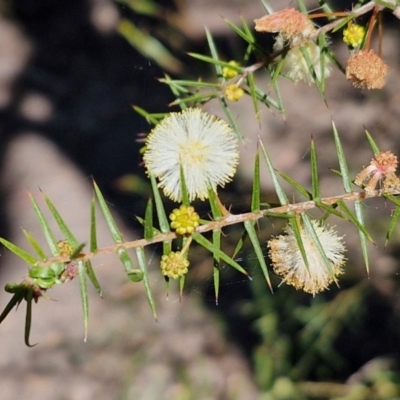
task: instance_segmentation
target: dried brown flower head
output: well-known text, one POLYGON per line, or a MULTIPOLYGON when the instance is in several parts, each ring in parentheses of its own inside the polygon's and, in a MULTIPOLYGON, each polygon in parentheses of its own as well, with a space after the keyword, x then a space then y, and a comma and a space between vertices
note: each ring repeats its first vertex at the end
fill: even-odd
POLYGON ((385 79, 388 69, 388 65, 384 63, 382 59, 372 50, 366 51, 361 50, 353 55, 348 59, 346 70, 346 78, 351 81, 356 88, 365 89, 381 89, 385 84, 385 79))
POLYGON ((382 181, 384 191, 396 187, 400 187, 400 180, 395 174, 398 164, 397 156, 396 156, 390 151, 386 151, 375 155, 375 158, 371 159, 370 165, 363 169, 357 176, 354 182, 356 185, 360 185, 364 184, 364 188, 367 193, 372 193, 375 189, 379 181, 382 181))
POLYGON ((304 39, 309 37, 315 30, 313 23, 308 18, 306 15, 292 8, 287 8, 275 13, 266 15, 259 19, 255 19, 255 30, 259 32, 265 32, 280 33, 284 39, 288 41, 293 45, 298 45, 304 39))

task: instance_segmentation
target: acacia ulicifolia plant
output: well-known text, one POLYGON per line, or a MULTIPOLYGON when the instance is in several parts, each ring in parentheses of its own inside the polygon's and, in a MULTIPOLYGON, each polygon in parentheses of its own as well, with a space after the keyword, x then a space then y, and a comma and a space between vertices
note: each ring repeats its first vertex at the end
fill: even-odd
MULTIPOLYGON (((325 290, 344 272, 346 263, 344 238, 325 222, 331 214, 351 221, 360 233, 360 241, 367 271, 369 266, 366 243, 373 240, 365 227, 361 203, 368 198, 382 196, 393 202, 396 208, 387 235, 389 239, 400 214, 400 203, 394 195, 400 193, 400 181, 396 174, 397 158, 390 150, 381 152, 370 134, 366 133, 374 155, 369 165, 355 177, 350 176, 339 134, 333 123, 333 136, 339 163, 338 179, 342 179, 344 191, 335 197, 322 198, 319 185, 316 148, 311 141, 311 192, 286 175, 277 173, 263 143, 259 140, 259 151, 255 158, 252 200, 247 213, 233 214, 219 201, 218 190, 233 179, 239 163, 239 141, 243 138, 230 111, 230 102, 244 101, 247 95, 254 105, 256 118, 262 105, 284 112, 278 85, 278 77, 286 77, 295 83, 300 82, 314 85, 324 97, 325 82, 333 68, 340 68, 356 88, 372 90, 384 87, 388 67, 381 57, 380 46, 376 52, 371 46, 374 28, 382 23, 380 15, 389 11, 399 18, 400 6, 394 1, 361 1, 350 11, 333 11, 327 2, 320 0, 321 12, 308 13, 302 1, 298 1, 299 9, 287 8, 273 13, 264 1, 268 14, 255 20, 254 30, 275 36, 272 51, 265 49, 258 43, 251 27, 243 19, 241 27, 227 21, 230 27, 248 45, 242 60, 220 60, 217 47, 210 32, 206 31, 211 56, 191 53, 192 57, 212 65, 216 75, 215 80, 173 80, 168 75, 160 81, 168 84, 176 97, 172 104, 180 107, 182 111, 165 114, 150 114, 139 107, 133 107, 155 126, 146 138, 143 159, 147 174, 152 186, 153 200, 148 203, 144 218, 138 218, 144 228, 144 238, 129 242, 125 241, 115 222, 99 188, 94 183, 95 197, 91 206, 91 224, 88 250, 77 240, 51 201, 45 195, 45 202, 64 236, 61 242, 56 239, 43 213, 31 195, 31 202, 52 254, 47 254, 32 235, 23 231, 36 254, 32 254, 0 237, 1 243, 29 265, 28 275, 21 283, 7 283, 5 290, 14 295, 0 316, 1 323, 13 308, 25 300, 27 304, 25 341, 28 346, 31 325, 32 301, 37 302, 52 287, 78 278, 84 310, 85 339, 88 325, 88 297, 86 283, 87 276, 101 295, 101 288, 90 261, 97 255, 114 252, 121 261, 130 280, 144 283, 148 300, 155 317, 156 313, 144 248, 156 243, 163 243, 163 253, 158 264, 168 286, 170 280, 179 280, 180 292, 184 289, 185 275, 190 272, 190 248, 194 242, 208 250, 213 261, 213 275, 216 300, 218 300, 221 265, 228 265, 249 277, 245 269, 234 259, 246 238, 251 243, 263 274, 272 291, 270 269, 282 278, 282 282, 313 295, 325 290), (271 238, 266 244, 259 241, 255 223, 260 219, 278 217, 288 219, 284 234, 271 238), (260 162, 266 162, 280 205, 261 207, 260 162), (328 32, 341 31, 349 52, 347 66, 343 69, 329 46, 328 32), (97 247, 95 198, 109 227, 114 244, 102 249, 97 247), (242 224, 244 233, 232 255, 222 251, 222 228, 242 224), (306 198, 305 202, 291 204, 280 182, 282 177, 306 198), (204 112, 202 106, 212 99, 218 99, 226 116, 227 121, 204 112), (206 220, 200 218, 193 205, 194 200, 209 201, 211 216, 206 220), (177 207, 167 219, 163 196, 177 203, 177 207), (255 80, 269 78, 271 94, 264 93, 255 80), (326 213, 320 221, 314 219, 307 212, 317 207, 326 213), (366 25, 359 25, 356 20, 363 15, 369 16, 366 25), (319 26, 313 21, 322 19, 329 21, 319 26), (354 212, 347 206, 347 202, 354 202, 354 212), (265 248, 269 251, 269 262, 264 258, 265 248), (254 56, 259 62, 248 64, 254 56), (132 257, 130 250, 134 250, 136 261, 132 257), (256 70, 265 71, 256 77, 256 70), (157 218, 153 222, 153 209, 157 218), (354 185, 364 190, 354 190, 354 185)), ((379 44, 383 32, 379 29, 379 44)))

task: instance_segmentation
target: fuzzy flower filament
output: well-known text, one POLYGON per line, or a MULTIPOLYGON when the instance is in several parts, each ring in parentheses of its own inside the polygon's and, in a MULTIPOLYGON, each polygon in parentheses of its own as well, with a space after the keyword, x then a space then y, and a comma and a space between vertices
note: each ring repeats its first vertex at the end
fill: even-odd
POLYGON ((194 232, 199 225, 199 221, 200 219, 199 215, 195 211, 194 207, 190 206, 181 205, 179 209, 174 209, 170 216, 171 223, 170 225, 172 229, 175 229, 176 233, 180 235, 190 234, 194 232))
POLYGON ((395 174, 398 164, 398 158, 390 151, 386 151, 375 155, 375 158, 371 159, 370 165, 363 169, 356 177, 354 183, 359 186, 364 185, 364 190, 371 195, 379 182, 382 181, 384 190, 386 190, 397 187, 400 187, 400 180, 395 174))
POLYGON ((281 276, 284 282, 313 295, 326 289, 335 280, 337 276, 343 273, 342 267, 346 260, 344 256, 345 247, 342 238, 337 236, 336 232, 331 228, 321 225, 315 221, 311 221, 330 266, 329 270, 326 264, 309 232, 301 224, 300 228, 301 238, 307 258, 308 267, 304 261, 293 231, 289 224, 285 229, 285 235, 281 235, 268 241, 269 253, 273 266, 274 272, 281 276))
POLYGON ((314 82, 315 76, 320 82, 323 77, 328 77, 330 72, 329 65, 329 58, 324 54, 322 54, 320 48, 312 37, 316 30, 314 25, 305 14, 292 8, 287 8, 283 10, 263 17, 255 20, 255 27, 256 31, 278 33, 275 40, 274 49, 275 52, 281 52, 285 49, 287 50, 284 56, 281 72, 296 83, 300 81, 310 84, 314 82), (307 60, 304 54, 307 53, 307 60))
MULTIPOLYGON (((329 60, 326 56, 321 54, 321 48, 313 41, 308 41, 299 46, 293 47, 289 49, 284 58, 281 73, 285 75, 290 79, 296 83, 300 81, 311 84, 315 81, 314 73, 319 82, 324 77, 328 77, 330 73, 329 60), (312 67, 311 69, 303 53, 306 52, 312 67), (321 58, 325 56, 324 65, 322 66, 321 58)), ((274 50, 277 51, 284 49, 284 43, 281 37, 278 36, 274 45, 274 50)))
POLYGON ((191 201, 197 198, 203 200, 208 198, 208 189, 216 190, 216 186, 223 186, 231 180, 236 171, 239 157, 238 148, 238 141, 234 132, 226 122, 196 108, 189 108, 179 113, 171 113, 152 130, 146 141, 146 150, 144 154, 144 160, 148 173, 154 175, 159 181, 159 185, 163 190, 165 195, 174 201, 181 202, 182 196, 181 167, 183 172, 189 199, 191 201))

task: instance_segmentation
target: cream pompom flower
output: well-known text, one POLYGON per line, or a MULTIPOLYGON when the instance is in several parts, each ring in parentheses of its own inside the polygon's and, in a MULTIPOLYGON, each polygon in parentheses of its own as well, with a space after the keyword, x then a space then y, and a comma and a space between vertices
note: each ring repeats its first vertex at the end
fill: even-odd
POLYGON ((178 113, 171 113, 158 124, 151 132, 146 141, 146 150, 144 154, 144 160, 148 173, 154 175, 159 181, 159 185, 163 190, 165 195, 171 199, 178 202, 182 200, 181 167, 183 172, 190 202, 197 198, 203 200, 208 198, 208 191, 229 182, 235 173, 239 157, 237 136, 226 122, 196 108, 190 108, 178 113))
MULTIPOLYGON (((289 49, 284 58, 281 72, 296 83, 300 81, 311 84, 315 81, 301 49, 307 53, 313 67, 316 77, 320 82, 322 79, 322 72, 326 79, 330 74, 330 67, 329 69, 330 60, 325 54, 321 54, 321 50, 317 43, 311 40, 302 43, 302 49, 300 46, 296 46, 289 49), (324 67, 322 70, 322 57, 324 57, 324 67)), ((275 41, 274 48, 275 51, 279 51, 283 49, 285 44, 282 37, 278 36, 275 41)))
POLYGON ((345 248, 342 237, 338 237, 335 231, 331 228, 321 225, 315 221, 311 221, 316 234, 328 260, 330 265, 330 269, 328 269, 318 249, 314 240, 308 231, 301 224, 300 229, 301 237, 308 263, 308 268, 305 264, 293 231, 289 224, 285 229, 286 235, 281 235, 268 241, 269 253, 273 266, 274 272, 281 276, 284 282, 313 295, 328 288, 329 284, 336 280, 336 276, 343 273, 342 267, 347 259, 344 256, 345 248))
POLYGON ((255 30, 261 32, 269 32, 278 33, 275 40, 274 47, 274 51, 280 53, 287 47, 287 51, 284 57, 281 72, 296 83, 302 81, 309 84, 314 83, 313 68, 318 81, 322 81, 322 74, 326 78, 330 74, 329 63, 329 59, 326 55, 322 53, 320 48, 313 38, 317 32, 316 28, 306 14, 292 8, 286 8, 282 10, 255 20, 255 30), (310 66, 304 56, 305 51, 308 57, 310 66), (324 61, 324 68, 320 67, 324 61))

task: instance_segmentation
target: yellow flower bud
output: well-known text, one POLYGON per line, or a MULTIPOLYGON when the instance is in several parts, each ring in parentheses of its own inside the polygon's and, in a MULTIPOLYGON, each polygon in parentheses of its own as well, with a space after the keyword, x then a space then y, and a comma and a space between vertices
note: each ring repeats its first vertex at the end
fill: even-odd
POLYGON ((179 209, 174 209, 170 216, 171 224, 171 228, 176 230, 176 233, 180 235, 190 234, 194 232, 199 225, 199 215, 195 212, 194 207, 190 206, 181 205, 179 209))
POLYGON ((188 272, 189 261, 179 252, 172 252, 167 255, 162 256, 160 265, 161 269, 163 275, 169 278, 176 279, 184 275, 188 272))
POLYGON ((73 248, 67 240, 61 240, 57 242, 57 246, 60 252, 60 255, 63 256, 71 256, 74 252, 73 248))
POLYGON ((233 101, 238 101, 244 94, 244 90, 239 87, 235 84, 231 84, 227 86, 225 90, 225 95, 228 100, 233 101))
POLYGON ((343 34, 343 40, 347 45, 352 47, 355 48, 360 46, 365 35, 365 27, 355 24, 351 24, 348 28, 344 29, 343 34))
MULTIPOLYGON (((225 66, 224 68, 223 66, 222 73, 223 77, 228 80, 233 78, 237 76, 239 72, 235 69, 225 66)), ((229 64, 235 67, 239 67, 239 64, 235 61, 230 61, 229 64)))

